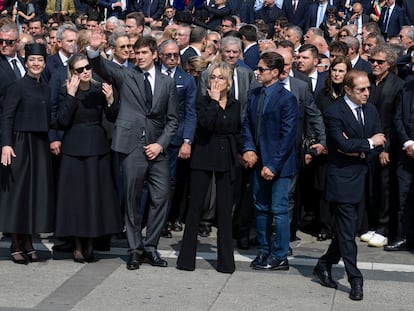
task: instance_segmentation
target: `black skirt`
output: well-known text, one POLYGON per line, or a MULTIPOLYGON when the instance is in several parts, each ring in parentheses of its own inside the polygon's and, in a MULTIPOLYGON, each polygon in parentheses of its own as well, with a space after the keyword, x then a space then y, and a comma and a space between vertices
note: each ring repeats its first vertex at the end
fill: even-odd
POLYGON ((86 237, 93 238, 108 234, 121 232, 122 227, 121 213, 114 186, 111 167, 110 157, 109 153, 104 155, 83 157, 78 157, 62 155, 58 184, 56 218, 56 225, 55 236, 65 236, 86 237))
POLYGON ((53 232, 55 216, 54 209, 54 187, 52 174, 50 148, 47 133, 41 132, 14 132, 14 142, 13 147, 16 157, 12 159, 12 164, 6 167, 1 164, 0 175, 1 180, 0 201, 0 232, 6 232, 24 234, 29 234, 47 232, 53 232))

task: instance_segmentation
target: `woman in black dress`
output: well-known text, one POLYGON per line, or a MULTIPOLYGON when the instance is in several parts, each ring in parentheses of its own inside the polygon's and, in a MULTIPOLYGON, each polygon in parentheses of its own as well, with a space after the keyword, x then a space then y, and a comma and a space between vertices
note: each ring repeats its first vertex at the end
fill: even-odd
POLYGON ((103 111, 109 120, 115 120, 117 111, 111 86, 105 83, 102 84, 92 80, 92 74, 91 67, 86 56, 82 54, 78 54, 71 57, 68 63, 68 80, 59 97, 58 122, 60 127, 65 131, 62 141, 62 155, 58 183, 58 192, 56 225, 55 236, 70 236, 75 238, 74 262, 94 262, 93 239, 108 234, 121 232, 122 226, 120 210, 116 195, 111 170, 109 142, 102 124, 103 111))
POLYGON ((209 69, 209 84, 208 95, 204 96, 197 104, 197 128, 190 165, 191 169, 190 198, 181 248, 177 263, 177 269, 192 271, 195 267, 195 261, 197 245, 197 232, 199 225, 202 206, 207 193, 212 176, 215 175, 216 184, 217 243, 218 252, 217 271, 225 273, 233 273, 235 269, 233 251, 232 228, 233 185, 235 174, 235 169, 241 145, 240 128, 240 103, 228 94, 232 83, 233 71, 226 63, 213 63, 209 69))
POLYGON ((41 74, 45 66, 46 49, 44 45, 34 43, 25 46, 25 65, 27 72, 23 78, 17 80, 6 90, 6 94, 2 103, 3 112, 1 118, 1 142, 2 146, 1 161, 2 165, 0 173, 1 186, 0 193, 0 232, 11 232, 11 257, 14 263, 26 264, 30 261, 35 261, 39 259, 32 245, 32 233, 53 232, 54 226, 54 204, 53 193, 54 193, 48 135, 50 117, 49 104, 50 93, 49 86, 41 81, 41 74))
MULTIPOLYGON (((325 88, 319 92, 315 102, 323 116, 325 110, 340 97, 344 96, 343 81, 346 73, 352 69, 351 63, 347 57, 341 56, 337 56, 331 64, 328 75, 325 81, 325 88)), ((332 214, 330 203, 321 198, 320 207, 320 222, 321 228, 317 238, 318 241, 323 241, 332 238, 334 229, 333 212, 332 214)), ((324 192, 325 188, 327 163, 327 155, 319 155, 317 160, 319 164, 318 166, 317 177, 319 184, 320 190, 324 192)))

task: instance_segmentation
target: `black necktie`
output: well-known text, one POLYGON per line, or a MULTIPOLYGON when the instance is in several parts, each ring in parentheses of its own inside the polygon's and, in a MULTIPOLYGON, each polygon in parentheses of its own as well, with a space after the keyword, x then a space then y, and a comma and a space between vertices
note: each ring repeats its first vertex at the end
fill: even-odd
POLYGON ((11 60, 12 66, 12 68, 16 77, 17 79, 18 77, 18 79, 22 77, 19 69, 17 64, 17 60, 16 59, 12 59, 14 60, 11 60))
POLYGON ((357 114, 357 119, 359 124, 360 124, 363 128, 364 124, 362 116, 362 107, 357 107, 356 109, 355 107, 357 114))
POLYGON ((145 88, 146 104, 148 111, 150 111, 152 107, 152 92, 151 85, 148 79, 149 75, 149 72, 145 72, 144 74, 145 78, 144 82, 145 88))
POLYGON ((172 77, 172 70, 171 69, 167 69, 167 71, 166 72, 169 77, 172 77))
POLYGON ((257 122, 256 135, 255 139, 257 147, 259 146, 260 136, 261 128, 262 124, 263 112, 265 100, 266 95, 265 88, 262 88, 260 97, 259 101, 259 105, 257 118, 257 122))

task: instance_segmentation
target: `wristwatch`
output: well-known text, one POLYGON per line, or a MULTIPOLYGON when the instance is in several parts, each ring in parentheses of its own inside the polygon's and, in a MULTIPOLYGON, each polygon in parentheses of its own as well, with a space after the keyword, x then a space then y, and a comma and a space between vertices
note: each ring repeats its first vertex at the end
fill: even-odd
POLYGON ((191 145, 192 143, 193 142, 189 139, 184 139, 183 142, 188 144, 191 145))

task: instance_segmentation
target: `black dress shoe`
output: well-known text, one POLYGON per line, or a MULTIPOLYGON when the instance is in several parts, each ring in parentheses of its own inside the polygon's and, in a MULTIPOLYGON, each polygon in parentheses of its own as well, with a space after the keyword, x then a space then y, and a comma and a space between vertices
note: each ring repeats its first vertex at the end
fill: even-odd
POLYGON ((261 263, 254 266, 253 265, 253 269, 260 270, 289 270, 289 266, 287 258, 281 261, 272 256, 268 256, 267 260, 261 263))
POLYGON ((211 232, 209 228, 206 226, 200 226, 198 230, 198 235, 202 237, 208 237, 210 236, 210 232, 211 232))
POLYGON ((354 283, 352 284, 351 285, 351 290, 349 296, 350 299, 355 300, 362 300, 363 298, 363 291, 362 284, 360 283, 354 283))
POLYGON ((337 284, 336 282, 332 280, 331 272, 329 268, 324 265, 318 262, 313 271, 313 275, 317 277, 319 280, 321 285, 330 288, 337 288, 337 284))
POLYGON ((243 250, 248 250, 250 248, 249 237, 242 237, 237 240, 237 248, 243 250))
POLYGON ((289 245, 289 247, 288 251, 287 256, 293 256, 293 252, 291 247, 289 245))
POLYGON ((257 266, 258 264, 263 265, 265 261, 266 262, 268 256, 269 255, 261 252, 259 252, 255 259, 251 262, 250 267, 255 268, 253 267, 257 266))
POLYGON ((161 237, 168 238, 172 238, 172 234, 170 230, 168 229, 167 225, 162 229, 161 236, 161 237))
POLYGON ((414 249, 412 246, 408 244, 406 239, 401 239, 403 240, 398 240, 390 244, 384 246, 384 251, 405 251, 414 249))
POLYGON ((73 242, 65 242, 65 243, 57 245, 53 245, 52 248, 53 251, 66 252, 72 252, 74 249, 72 243, 73 242))
POLYGON ((163 260, 159 255, 157 251, 152 251, 154 252, 144 252, 143 256, 144 258, 144 262, 149 264, 153 266, 163 267, 167 267, 168 265, 167 261, 163 260))
POLYGON ((172 225, 172 231, 179 232, 183 231, 183 224, 179 221, 175 221, 172 225))
POLYGON ((136 252, 130 252, 126 267, 127 267, 128 270, 134 270, 139 269, 139 266, 142 262, 142 255, 136 252))

